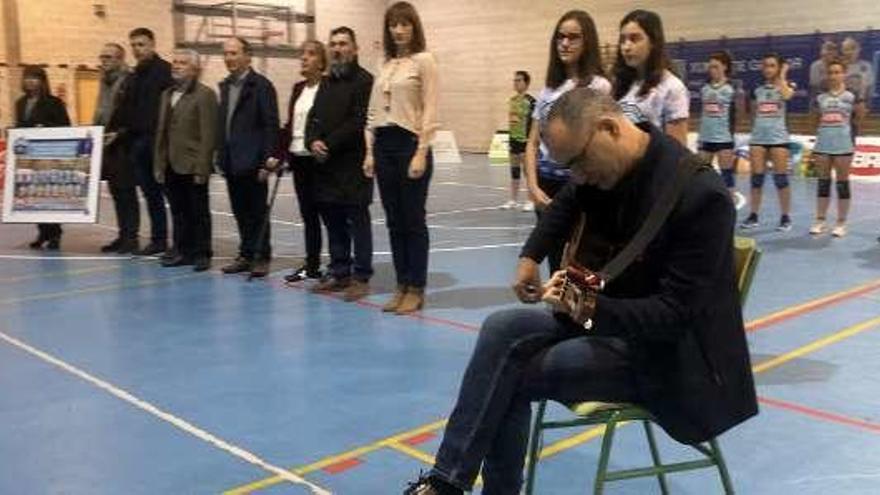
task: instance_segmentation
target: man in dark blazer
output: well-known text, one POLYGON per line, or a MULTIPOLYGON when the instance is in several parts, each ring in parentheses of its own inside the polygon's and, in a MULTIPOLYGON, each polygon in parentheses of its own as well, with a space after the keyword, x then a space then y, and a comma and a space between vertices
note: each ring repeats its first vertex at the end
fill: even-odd
POLYGON ((356 38, 353 30, 345 26, 332 30, 329 45, 331 63, 329 76, 321 83, 306 128, 306 143, 318 163, 315 172, 315 194, 320 214, 328 231, 330 259, 329 275, 314 288, 319 291, 344 289, 344 300, 355 301, 369 294, 369 281, 373 274, 372 261, 372 234, 369 208, 373 194, 373 180, 363 173, 362 166, 366 150, 364 131, 373 80, 372 75, 358 64, 356 38))
POLYGON ((129 254, 139 250, 138 241, 140 219, 135 176, 133 169, 126 156, 127 150, 118 132, 125 124, 122 120, 124 116, 120 110, 126 84, 131 72, 125 61, 125 50, 121 45, 114 43, 106 43, 99 54, 102 71, 98 97, 93 120, 94 125, 104 126, 104 148, 102 158, 102 178, 107 180, 114 205, 118 230, 117 238, 101 247, 101 252, 108 253, 129 254))
POLYGON ((133 73, 127 79, 123 89, 124 128, 120 130, 120 138, 124 139, 128 150, 129 166, 133 167, 138 186, 145 198, 151 225, 151 242, 135 254, 147 256, 163 253, 167 248, 167 219, 163 189, 154 179, 152 163, 160 96, 164 90, 173 85, 171 74, 171 65, 155 52, 155 37, 152 31, 146 28, 136 28, 130 32, 129 37, 131 48, 137 63, 133 73))
POLYGON ((728 192, 717 174, 705 169, 689 176, 671 213, 641 256, 601 290, 588 291, 576 309, 562 297, 563 270, 541 287, 538 265, 557 243, 567 240, 581 218, 584 222, 576 261, 597 272, 629 243, 673 180, 690 151, 652 126, 638 127, 628 120, 613 99, 586 88, 578 88, 561 97, 541 132, 555 160, 572 168, 572 181, 557 194, 522 250, 514 289, 524 303, 543 299, 553 310, 515 309, 492 314, 484 323, 431 473, 406 492, 419 495, 458 494, 471 488, 482 466, 485 492, 519 493, 533 400, 633 402, 645 406, 674 439, 689 444, 706 441, 757 414, 757 403, 734 274, 733 243, 735 212, 728 192), (570 315, 581 313, 589 325, 576 324, 570 315))
POLYGON ((213 90, 198 81, 200 70, 199 54, 192 50, 179 49, 175 51, 172 63, 172 74, 176 84, 162 93, 154 159, 154 172, 157 183, 165 184, 171 206, 174 241, 173 255, 163 261, 163 267, 173 267, 193 264, 195 271, 204 271, 210 267, 211 249, 211 220, 209 204, 209 179, 213 169, 214 154, 216 147, 217 99, 213 90))
POLYGON ((224 43, 224 61, 230 74, 220 85, 220 107, 218 117, 218 165, 226 178, 230 201, 239 231, 240 240, 238 258, 231 264, 222 269, 225 274, 249 272, 256 277, 262 277, 268 274, 271 255, 270 229, 265 229, 263 239, 258 239, 267 211, 268 187, 262 170, 275 149, 278 136, 279 122, 276 91, 271 82, 251 68, 251 46, 245 39, 234 37, 224 43))

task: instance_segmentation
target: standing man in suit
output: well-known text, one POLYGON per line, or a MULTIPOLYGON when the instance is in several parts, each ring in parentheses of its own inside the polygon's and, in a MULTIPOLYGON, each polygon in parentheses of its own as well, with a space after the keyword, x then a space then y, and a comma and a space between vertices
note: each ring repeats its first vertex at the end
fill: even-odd
POLYGON ((135 254, 149 256, 163 253, 167 248, 167 219, 164 196, 161 186, 155 181, 153 171, 153 153, 161 92, 174 84, 171 74, 171 65, 155 52, 155 37, 152 31, 146 28, 136 28, 130 32, 129 39, 133 54, 137 62, 134 72, 129 78, 124 89, 123 105, 125 114, 125 127, 122 132, 128 146, 129 167, 133 167, 138 186, 145 198, 151 224, 151 239, 149 244, 135 254))
POLYGON ((239 231, 240 240, 238 256, 235 261, 221 270, 227 274, 249 272, 256 277, 262 277, 268 274, 271 255, 270 229, 266 229, 262 239, 258 239, 267 211, 268 190, 264 166, 276 147, 279 125, 276 90, 267 78, 255 72, 251 66, 251 47, 249 41, 235 36, 224 43, 224 61, 230 74, 220 85, 220 107, 218 117, 219 154, 218 165, 226 178, 230 201, 239 231))
POLYGON ((108 253, 128 254, 138 251, 139 209, 134 173, 131 166, 126 159, 126 149, 118 133, 119 127, 124 124, 121 119, 120 105, 124 95, 124 88, 132 72, 125 62, 125 50, 121 45, 114 43, 106 43, 99 54, 102 72, 98 99, 93 119, 94 125, 104 126, 104 147, 102 169, 102 175, 108 182, 115 209, 118 232, 116 239, 101 247, 101 252, 108 253))
POLYGON ((213 90, 199 82, 200 66, 199 54, 193 50, 181 49, 175 51, 172 64, 172 75, 176 84, 162 93, 154 158, 156 182, 165 185, 171 206, 174 238, 173 255, 163 261, 163 267, 194 265, 194 271, 204 271, 210 267, 211 249, 211 223, 208 187, 216 145, 216 126, 218 110, 216 95, 213 90))
POLYGON ((358 64, 356 36, 351 28, 343 26, 331 31, 329 46, 331 64, 329 74, 321 83, 306 128, 306 143, 318 163, 315 174, 315 195, 321 217, 328 230, 330 261, 328 276, 315 287, 316 291, 344 291, 344 299, 348 301, 359 300, 369 293, 369 281, 373 274, 372 261, 372 235, 369 208, 373 194, 373 179, 364 174, 362 166, 366 151, 364 132, 374 77, 358 64), (354 260, 351 255, 353 246, 354 260))

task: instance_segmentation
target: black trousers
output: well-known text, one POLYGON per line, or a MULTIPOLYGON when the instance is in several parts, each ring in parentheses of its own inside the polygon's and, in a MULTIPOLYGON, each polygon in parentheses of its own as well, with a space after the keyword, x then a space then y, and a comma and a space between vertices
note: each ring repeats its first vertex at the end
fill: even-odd
POLYGON ((176 174, 170 166, 166 171, 166 191, 170 204, 172 217, 174 248, 181 255, 194 258, 212 257, 211 240, 211 218, 210 214, 208 184, 198 184, 194 182, 195 176, 176 174))
POLYGON ((243 175, 234 175, 228 174, 226 178, 229 197, 238 228, 240 240, 239 249, 239 256, 249 261, 260 260, 267 260, 271 259, 270 233, 272 228, 266 228, 262 239, 258 239, 265 217, 268 212, 267 204, 268 190, 267 182, 258 180, 258 174, 255 170, 243 175))
POLYGON ((373 151, 374 155, 376 177, 386 218, 386 223, 389 233, 393 261, 398 285, 403 285, 421 288, 426 287, 429 259, 429 233, 426 222, 426 203, 433 167, 433 158, 429 149, 426 160, 426 171, 420 179, 409 179, 408 174, 409 164, 417 150, 418 140, 416 135, 399 127, 391 126, 377 129, 373 151))
POLYGON ((297 198, 299 210, 304 224, 304 236, 306 256, 306 266, 309 271, 317 271, 320 267, 320 258, 322 247, 322 239, 321 224, 318 205, 315 192, 315 168, 317 164, 312 157, 295 156, 291 154, 289 160, 293 173, 293 182, 297 198))
POLYGON ((39 223, 38 226, 38 234, 39 240, 44 241, 60 240, 62 235, 62 229, 60 224, 54 223, 39 223))
POLYGON ((145 198, 151 225, 151 242, 162 244, 167 243, 167 219, 163 189, 155 180, 153 168, 153 149, 155 137, 151 135, 141 135, 133 138, 129 150, 129 166, 134 168, 137 184, 145 198))
POLYGON ((329 267, 330 274, 337 279, 345 279, 353 276, 357 281, 368 282, 373 275, 372 258, 373 251, 371 217, 367 205, 353 205, 330 203, 320 203, 319 207, 320 213, 328 232, 329 249, 331 261, 329 267), (352 246, 355 254, 352 259, 352 246))
POLYGON ((111 178, 108 182, 110 192, 113 199, 118 230, 118 239, 125 241, 133 241, 137 240, 139 234, 140 220, 140 213, 137 195, 136 188, 133 184, 124 185, 118 180, 111 178))

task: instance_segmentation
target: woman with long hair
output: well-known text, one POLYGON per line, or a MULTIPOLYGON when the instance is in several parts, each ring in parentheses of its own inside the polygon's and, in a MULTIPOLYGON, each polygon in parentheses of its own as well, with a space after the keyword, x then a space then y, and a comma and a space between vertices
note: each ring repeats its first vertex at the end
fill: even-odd
POLYGON ((855 108, 859 101, 856 96, 846 88, 846 64, 839 60, 834 60, 826 64, 826 68, 828 90, 819 95, 816 102, 817 140, 813 152, 818 178, 816 219, 810 230, 812 235, 820 235, 826 232, 826 215, 830 205, 831 187, 831 170, 834 170, 838 202, 837 207, 837 222, 830 234, 835 237, 844 237, 847 233, 846 222, 851 200, 849 173, 854 151, 852 121, 855 108))
POLYGON ((730 54, 725 51, 713 52, 709 57, 708 68, 709 81, 701 88, 700 97, 702 111, 700 119, 698 143, 701 157, 710 162, 717 157, 722 177, 736 204, 740 207, 745 201, 744 197, 736 191, 734 163, 735 165, 734 140, 735 115, 737 96, 737 92, 729 80, 732 70, 732 62, 730 54))
POLYGON ((383 44, 385 59, 374 85, 370 103, 370 115, 367 133, 367 153, 364 164, 364 172, 369 178, 375 173, 385 214, 398 287, 392 297, 383 307, 383 311, 407 314, 423 309, 428 267, 429 238, 425 208, 433 164, 430 144, 438 127, 437 112, 438 73, 434 56, 426 50, 425 34, 416 9, 409 2, 396 2, 386 10, 383 25, 383 44))
POLYGON ((644 10, 634 10, 625 16, 620 23, 620 30, 618 51, 614 67, 614 97, 620 104, 627 116, 635 123, 649 122, 686 146, 689 114, 689 93, 683 82, 670 71, 670 63, 665 47, 665 38, 661 18, 655 12, 644 10))
MULTIPOLYGON (((46 70, 41 67, 33 65, 29 65, 24 68, 22 79, 22 90, 23 94, 16 102, 15 127, 19 128, 38 127, 63 127, 70 126, 70 120, 63 101, 52 95, 46 70)), ((38 227, 38 237, 28 245, 33 249, 41 249, 45 246, 49 250, 59 250, 62 233, 61 225, 53 223, 40 223, 38 227)))
MULTIPOLYGON (((524 160, 529 191, 536 208, 536 214, 540 219, 542 210, 549 205, 553 197, 563 187, 570 177, 569 168, 553 161, 540 137, 541 124, 547 117, 553 105, 563 94, 579 86, 588 87, 604 94, 611 94, 611 83, 604 77, 601 65, 599 43, 595 23, 589 14, 581 10, 572 10, 564 14, 556 24, 550 38, 549 57, 545 86, 537 99, 524 160)), ((560 268, 563 248, 561 244, 547 257, 551 275, 560 268)))
POLYGON ((781 215, 777 230, 788 231, 792 226, 790 216, 791 194, 788 177, 789 145, 790 140, 786 119, 786 102, 794 95, 794 89, 787 80, 788 65, 779 54, 769 53, 763 57, 762 72, 765 79, 764 84, 755 89, 753 95, 753 123, 750 141, 751 182, 750 203, 751 212, 741 226, 744 230, 758 227, 765 173, 768 161, 773 165, 773 181, 778 193, 781 215))

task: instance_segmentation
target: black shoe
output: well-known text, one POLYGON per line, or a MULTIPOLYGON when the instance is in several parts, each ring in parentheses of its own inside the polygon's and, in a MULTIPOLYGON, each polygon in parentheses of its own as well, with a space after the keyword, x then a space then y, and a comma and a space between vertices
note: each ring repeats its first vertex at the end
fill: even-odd
POLYGON ((251 278, 262 278, 266 277, 269 273, 270 265, 269 261, 265 260, 260 260, 254 262, 251 269, 251 278))
POLYGON ((402 495, 463 495, 463 491, 437 478, 423 474, 414 482, 410 482, 402 495))
POLYGON ((163 262, 177 258, 181 256, 180 252, 177 249, 173 248, 172 249, 166 250, 160 257, 160 258, 163 262))
POLYGON ((320 279, 322 276, 322 272, 318 269, 309 269, 304 265, 290 274, 284 277, 285 282, 290 283, 294 283, 303 281, 307 279, 320 279))
POLYGON ((117 254, 132 254, 136 253, 139 249, 138 240, 123 240, 125 241, 120 241, 118 249, 116 251, 117 254))
POLYGON ((236 274, 250 271, 252 263, 248 260, 242 257, 239 257, 232 263, 224 267, 220 270, 225 274, 236 274))
POLYGON ((121 246, 123 241, 118 238, 107 244, 101 247, 99 252, 106 253, 111 253, 118 252, 121 246))
POLYGON ((191 257, 182 255, 178 255, 173 257, 165 259, 161 262, 161 266, 166 267, 177 267, 182 266, 193 265, 194 261, 191 257))
POLYGON ((60 249, 60 238, 54 238, 56 239, 51 239, 47 242, 46 247, 49 251, 50 250, 56 251, 60 249))
POLYGON ((29 248, 34 250, 38 250, 42 249, 43 245, 46 241, 46 240, 42 238, 39 238, 34 241, 28 244, 29 248))
POLYGON ((166 251, 167 247, 166 243, 153 241, 148 244, 147 246, 140 250, 133 253, 138 256, 153 256, 157 254, 163 253, 166 251))
POLYGON ((210 258, 206 257, 197 257, 193 263, 193 271, 198 272, 208 271, 211 267, 211 262, 210 258))

